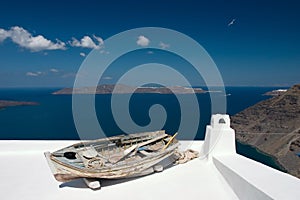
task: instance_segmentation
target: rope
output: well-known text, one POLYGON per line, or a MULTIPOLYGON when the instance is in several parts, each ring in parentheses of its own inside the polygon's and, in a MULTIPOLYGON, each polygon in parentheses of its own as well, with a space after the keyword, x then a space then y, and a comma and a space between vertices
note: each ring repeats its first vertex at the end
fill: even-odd
POLYGON ((181 152, 177 150, 174 154, 175 155, 177 159, 175 160, 175 164, 183 164, 189 161, 199 157, 199 152, 189 149, 188 150, 181 152))

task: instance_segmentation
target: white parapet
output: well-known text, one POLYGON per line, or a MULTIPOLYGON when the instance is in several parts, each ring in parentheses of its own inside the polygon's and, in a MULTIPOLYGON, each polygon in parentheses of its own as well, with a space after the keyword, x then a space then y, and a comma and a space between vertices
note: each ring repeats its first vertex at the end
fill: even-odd
POLYGON ((235 140, 235 132, 230 126, 230 119, 228 115, 216 114, 211 117, 211 125, 208 125, 206 129, 206 133, 203 147, 202 148, 201 153, 202 157, 204 157, 209 160, 215 155, 223 155, 234 154, 236 153, 235 140))
POLYGON ((239 199, 245 200, 252 199, 262 200, 277 199, 279 200, 284 199, 299 199, 300 191, 300 180, 297 178, 285 173, 279 171, 255 161, 247 158, 236 153, 235 138, 235 131, 230 126, 230 119, 228 115, 215 114, 211 118, 211 125, 207 125, 204 143, 201 152, 203 160, 215 167, 226 181, 231 188, 235 193, 239 199))

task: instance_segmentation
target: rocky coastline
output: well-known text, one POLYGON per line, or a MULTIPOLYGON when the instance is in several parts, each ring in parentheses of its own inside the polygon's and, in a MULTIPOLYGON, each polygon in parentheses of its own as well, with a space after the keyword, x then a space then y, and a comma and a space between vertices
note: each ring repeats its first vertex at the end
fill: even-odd
POLYGON ((300 178, 300 84, 299 84, 292 87, 279 95, 276 95, 269 99, 260 102, 255 105, 248 108, 233 116, 232 117, 232 126, 236 131, 236 139, 240 142, 250 145, 267 154, 275 158, 282 167, 290 174, 300 178))

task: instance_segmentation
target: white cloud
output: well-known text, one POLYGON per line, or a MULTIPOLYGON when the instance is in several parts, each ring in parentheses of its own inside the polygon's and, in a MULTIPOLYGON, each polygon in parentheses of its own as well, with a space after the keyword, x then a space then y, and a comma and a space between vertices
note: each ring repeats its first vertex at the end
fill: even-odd
POLYGON ((0 42, 4 41, 8 36, 9 38, 9 32, 3 29, 0 29, 0 42))
MULTIPOLYGON (((68 45, 69 45, 73 47, 78 47, 95 49, 99 49, 103 47, 104 46, 104 42, 102 38, 98 36, 94 35, 92 37, 88 36, 84 36, 82 39, 78 40, 79 39, 74 38, 66 44, 66 43, 56 39, 56 41, 52 41, 46 38, 42 35, 38 35, 34 36, 27 30, 22 27, 18 26, 14 26, 7 30, 0 28, 0 43, 7 39, 11 39, 14 43, 23 48, 28 49, 33 52, 35 52, 47 50, 65 50, 67 46, 68 45)), ((82 52, 80 55, 83 56, 82 52)))
POLYGON ((85 36, 80 40, 82 41, 79 41, 75 38, 73 38, 73 42, 72 40, 71 45, 76 47, 91 48, 95 48, 96 46, 96 45, 93 41, 89 36, 85 36))
POLYGON ((24 28, 17 26, 13 26, 15 27, 12 27, 8 30, 0 29, 0 42, 4 41, 6 38, 10 38, 13 42, 17 44, 21 47, 28 49, 34 52, 46 50, 55 50, 59 49, 63 50, 66 49, 65 44, 65 43, 59 40, 55 41, 57 42, 52 42, 52 41, 45 38, 44 36, 40 35, 34 36, 26 30, 24 28))
POLYGON ((162 42, 160 42, 159 45, 162 49, 166 49, 170 47, 170 45, 162 42))
POLYGON ((150 42, 150 40, 144 36, 140 35, 142 36, 139 36, 137 42, 136 41, 137 45, 144 47, 148 46, 150 42))
POLYGON ((98 42, 98 45, 103 45, 104 43, 103 39, 102 38, 95 35, 93 35, 94 39, 98 42))
POLYGON ((86 55, 86 54, 82 52, 81 51, 80 56, 85 57, 86 55))
POLYGON ((60 70, 53 68, 49 70, 51 71, 49 72, 58 73, 59 71, 60 70))
POLYGON ((101 48, 102 44, 103 46, 103 42, 102 38, 98 37, 94 35, 93 36, 96 42, 93 41, 91 37, 87 36, 84 36, 80 41, 75 38, 72 38, 72 40, 73 41, 69 42, 71 46, 76 47, 88 48, 97 49, 101 48))
POLYGON ((26 76, 35 76, 36 77, 40 75, 40 74, 33 72, 28 72, 27 71, 26 76))
MULTIPOLYGON (((28 72, 27 71, 26 76, 32 76, 37 77, 38 76, 47 75, 47 72, 37 71, 35 72, 28 72)), ((56 69, 50 69, 50 71, 54 72, 51 70, 55 70, 56 69)))

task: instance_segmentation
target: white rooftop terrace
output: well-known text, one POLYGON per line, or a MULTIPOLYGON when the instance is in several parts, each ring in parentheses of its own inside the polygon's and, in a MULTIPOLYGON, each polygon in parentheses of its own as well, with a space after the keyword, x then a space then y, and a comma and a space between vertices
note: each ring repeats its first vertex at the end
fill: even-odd
POLYGON ((134 179, 126 180, 103 180, 101 190, 90 190, 81 179, 65 183, 60 183, 55 180, 48 165, 43 153, 46 151, 54 151, 79 141, 0 141, 0 188, 1 199, 10 200, 27 200, 53 199, 57 200, 64 199, 80 200, 85 199, 91 200, 96 199, 187 199, 288 199, 299 199, 300 195, 300 179, 274 169, 235 153, 234 130, 230 128, 230 121, 228 115, 214 115, 211 121, 211 125, 207 127, 205 141, 180 141, 181 145, 183 149, 187 147, 199 151, 202 156, 185 164, 175 166, 158 173, 134 179))

